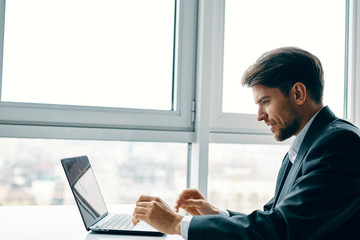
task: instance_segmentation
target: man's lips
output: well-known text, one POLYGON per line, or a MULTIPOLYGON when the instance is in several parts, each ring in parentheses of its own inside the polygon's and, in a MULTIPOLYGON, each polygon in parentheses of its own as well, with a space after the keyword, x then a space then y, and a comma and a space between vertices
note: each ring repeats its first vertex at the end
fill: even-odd
POLYGON ((275 124, 273 123, 266 123, 266 124, 269 128, 271 132, 273 132, 275 124))

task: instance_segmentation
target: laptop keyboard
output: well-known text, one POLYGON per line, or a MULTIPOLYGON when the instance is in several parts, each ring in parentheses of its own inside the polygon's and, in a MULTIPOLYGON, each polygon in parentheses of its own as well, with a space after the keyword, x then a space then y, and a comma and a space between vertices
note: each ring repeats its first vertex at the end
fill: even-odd
POLYGON ((105 229, 131 229, 134 227, 132 223, 132 216, 127 214, 116 214, 118 215, 114 215, 108 220, 96 228, 105 229))

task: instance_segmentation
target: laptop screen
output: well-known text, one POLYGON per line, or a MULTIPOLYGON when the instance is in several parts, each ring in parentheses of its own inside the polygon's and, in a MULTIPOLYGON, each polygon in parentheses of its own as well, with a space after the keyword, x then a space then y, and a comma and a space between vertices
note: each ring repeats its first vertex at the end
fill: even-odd
POLYGON ((61 161, 64 169, 77 204, 81 213, 82 217, 87 229, 96 222, 104 216, 108 212, 103 198, 96 180, 95 176, 88 159, 86 156, 64 159, 61 161))

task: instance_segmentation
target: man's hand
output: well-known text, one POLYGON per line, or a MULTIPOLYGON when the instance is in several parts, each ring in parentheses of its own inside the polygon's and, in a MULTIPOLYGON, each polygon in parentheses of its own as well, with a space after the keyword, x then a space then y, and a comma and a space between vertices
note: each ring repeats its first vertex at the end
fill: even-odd
POLYGON ((178 212, 180 207, 181 208, 182 208, 187 212, 192 215, 205 215, 218 214, 219 212, 217 208, 211 205, 199 191, 195 189, 186 189, 181 193, 177 202, 176 208, 176 212, 178 212))
POLYGON ((181 221, 183 217, 182 215, 178 214, 172 209, 161 199, 157 197, 147 196, 141 196, 137 201, 135 209, 133 213, 133 217, 132 221, 135 226, 139 221, 143 221, 147 223, 157 229, 161 232, 167 234, 181 234, 181 221))

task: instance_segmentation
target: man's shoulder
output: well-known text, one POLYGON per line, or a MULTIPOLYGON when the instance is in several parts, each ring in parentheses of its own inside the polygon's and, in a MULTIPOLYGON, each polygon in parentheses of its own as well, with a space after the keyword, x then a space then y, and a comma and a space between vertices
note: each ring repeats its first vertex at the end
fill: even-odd
POLYGON ((345 120, 332 116, 334 117, 328 118, 322 118, 321 121, 317 121, 309 130, 308 134, 305 136, 304 143, 307 147, 308 151, 312 152, 328 154, 335 151, 339 152, 358 152, 360 155, 360 129, 351 123, 345 120))
POLYGON ((352 131, 355 132, 360 133, 360 129, 356 126, 350 122, 346 120, 339 118, 335 118, 335 120, 330 123, 329 126, 330 127, 336 129, 343 129, 348 131, 352 131))
POLYGON ((360 142, 360 130, 358 127, 351 123, 343 119, 337 118, 325 127, 323 133, 325 137, 330 138, 335 137, 340 138, 345 140, 348 139, 354 139, 352 140, 358 139, 360 142))
POLYGON ((311 127, 310 127, 308 136, 306 137, 309 144, 312 145, 311 141, 312 142, 321 139, 321 141, 336 141, 340 138, 345 141, 348 139, 350 140, 359 139, 360 142, 360 130, 358 127, 346 120, 336 117, 333 113, 328 107, 324 107, 315 119, 311 127))
POLYGON ((337 118, 329 124, 323 129, 318 134, 317 140, 320 141, 326 142, 330 142, 335 141, 341 144, 341 142, 348 142, 348 141, 360 144, 360 130, 356 126, 345 120, 337 118))

